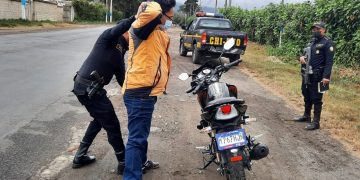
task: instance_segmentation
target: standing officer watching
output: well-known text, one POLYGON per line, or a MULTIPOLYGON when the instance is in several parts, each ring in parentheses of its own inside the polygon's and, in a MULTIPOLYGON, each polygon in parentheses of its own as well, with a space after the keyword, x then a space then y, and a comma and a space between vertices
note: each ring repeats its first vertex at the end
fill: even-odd
POLYGON ((295 121, 302 122, 309 122, 305 128, 307 130, 315 130, 320 128, 320 117, 322 109, 322 101, 323 93, 319 93, 318 87, 319 89, 318 83, 321 82, 325 86, 329 84, 330 80, 333 62, 334 52, 334 45, 332 41, 324 35, 326 31, 324 22, 318 22, 313 24, 311 28, 312 32, 312 40, 308 47, 310 53, 306 56, 301 56, 299 60, 301 64, 302 68, 302 73, 303 77, 302 82, 302 88, 301 86, 303 97, 304 95, 305 108, 303 116, 294 119, 295 121), (314 115, 312 123, 311 121, 311 113, 312 105, 314 105, 314 115))
POLYGON ((122 174, 125 164, 125 149, 121 133, 119 121, 114 110, 112 103, 106 95, 106 91, 102 87, 109 84, 114 74, 120 87, 123 83, 125 74, 124 55, 128 48, 128 34, 127 32, 135 18, 133 15, 131 18, 121 20, 117 25, 104 31, 97 40, 90 54, 87 58, 74 78, 74 87, 73 92, 77 97, 81 104, 85 106, 87 110, 94 119, 90 123, 82 140, 79 148, 74 158, 72 168, 79 168, 95 161, 95 157, 87 155, 87 152, 89 148, 96 136, 103 127, 107 133, 108 140, 115 152, 118 163, 117 173, 122 174))

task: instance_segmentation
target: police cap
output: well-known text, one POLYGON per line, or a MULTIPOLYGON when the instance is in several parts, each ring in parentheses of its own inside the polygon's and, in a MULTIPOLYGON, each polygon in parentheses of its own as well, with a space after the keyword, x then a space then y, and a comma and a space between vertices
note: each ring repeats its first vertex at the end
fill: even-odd
POLYGON ((314 27, 326 29, 325 27, 325 23, 321 21, 319 22, 315 22, 311 27, 312 30, 314 27))

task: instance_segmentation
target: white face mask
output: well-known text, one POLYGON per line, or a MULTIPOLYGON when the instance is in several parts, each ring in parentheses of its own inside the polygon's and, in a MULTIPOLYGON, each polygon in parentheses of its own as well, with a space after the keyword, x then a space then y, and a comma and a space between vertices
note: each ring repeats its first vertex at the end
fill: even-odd
POLYGON ((162 25, 162 27, 165 31, 166 30, 170 29, 172 25, 172 21, 168 20, 167 19, 164 25, 162 25))

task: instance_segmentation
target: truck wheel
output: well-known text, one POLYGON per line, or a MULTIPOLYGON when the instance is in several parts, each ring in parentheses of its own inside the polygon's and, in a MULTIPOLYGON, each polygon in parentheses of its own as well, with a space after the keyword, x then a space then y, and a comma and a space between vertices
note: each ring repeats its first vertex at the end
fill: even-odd
POLYGON ((195 43, 194 45, 192 57, 192 60, 194 64, 200 64, 201 62, 201 53, 199 52, 197 47, 195 43))
POLYGON ((180 56, 187 56, 187 51, 184 46, 184 44, 181 40, 180 42, 179 51, 180 56))
MULTIPOLYGON (((229 57, 230 61, 231 62, 235 61, 239 59, 240 59, 240 54, 236 54, 238 55, 231 55, 233 56, 229 57)), ((237 66, 240 64, 238 63, 236 64, 234 65, 237 66)))

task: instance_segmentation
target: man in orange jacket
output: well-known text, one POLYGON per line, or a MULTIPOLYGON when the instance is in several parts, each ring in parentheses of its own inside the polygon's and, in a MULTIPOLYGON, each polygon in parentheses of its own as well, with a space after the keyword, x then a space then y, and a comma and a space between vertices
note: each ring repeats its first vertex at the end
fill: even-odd
POLYGON ((168 51, 170 40, 166 32, 167 29, 171 27, 172 21, 174 14, 175 0, 155 0, 145 4, 142 11, 132 25, 129 31, 129 48, 128 65, 124 83, 122 89, 124 96, 124 102, 127 109, 128 117, 128 123, 129 135, 125 153, 125 168, 123 180, 135 180, 142 179, 142 172, 151 169, 158 168, 160 164, 147 160, 147 153, 148 143, 147 141, 150 131, 151 122, 154 106, 157 100, 157 96, 161 95, 165 92, 170 72, 171 60, 168 51))

